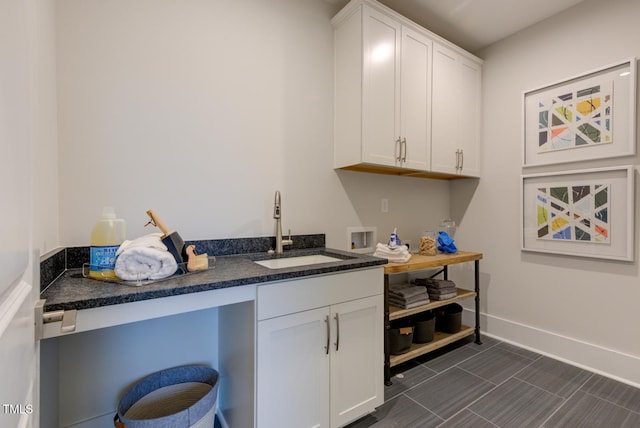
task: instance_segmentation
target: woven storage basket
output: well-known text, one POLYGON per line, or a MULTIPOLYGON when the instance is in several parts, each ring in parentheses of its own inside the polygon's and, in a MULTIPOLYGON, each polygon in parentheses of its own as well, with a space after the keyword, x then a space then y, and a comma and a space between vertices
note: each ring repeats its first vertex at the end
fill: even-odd
POLYGON ((119 428, 195 428, 214 427, 219 375, 216 370, 202 366, 184 366, 158 372, 143 379, 128 390, 118 404, 117 413, 114 418, 114 427, 119 428))

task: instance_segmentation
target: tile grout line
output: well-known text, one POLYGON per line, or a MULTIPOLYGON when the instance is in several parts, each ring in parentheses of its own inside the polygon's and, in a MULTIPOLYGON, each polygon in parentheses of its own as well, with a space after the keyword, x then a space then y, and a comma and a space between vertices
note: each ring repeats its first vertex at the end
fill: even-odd
POLYGON ((430 413, 437 417, 437 418, 441 420, 441 421, 438 425, 438 426, 444 423, 448 420, 443 418, 439 415, 430 409, 426 407, 412 398, 407 395, 403 393, 404 394, 400 394, 403 395, 412 402, 416 404, 420 407, 426 410, 430 413))
POLYGON ((571 398, 575 396, 579 392, 587 393, 585 391, 581 391, 582 387, 595 375, 591 372, 590 376, 571 394, 565 399, 564 399, 563 403, 559 406, 541 423, 540 428, 542 428, 568 403, 571 398))

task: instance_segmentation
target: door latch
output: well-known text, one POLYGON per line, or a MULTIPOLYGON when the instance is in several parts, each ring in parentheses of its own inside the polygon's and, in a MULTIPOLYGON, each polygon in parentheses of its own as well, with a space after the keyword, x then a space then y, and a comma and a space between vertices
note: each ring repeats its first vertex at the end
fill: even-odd
POLYGON ((68 310, 62 310, 45 312, 44 307, 46 300, 41 298, 35 305, 35 333, 36 339, 42 339, 44 335, 44 324, 56 322, 61 322, 60 332, 64 334, 76 331, 76 323, 77 311, 76 309, 68 310))

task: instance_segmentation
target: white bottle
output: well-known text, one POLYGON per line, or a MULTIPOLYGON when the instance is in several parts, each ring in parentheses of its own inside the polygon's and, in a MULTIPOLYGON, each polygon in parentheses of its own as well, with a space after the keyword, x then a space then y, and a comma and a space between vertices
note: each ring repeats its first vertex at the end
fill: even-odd
POLYGON ((96 223, 91 232, 90 247, 90 266, 89 275, 90 277, 106 279, 115 279, 116 277, 114 270, 115 265, 116 253, 120 245, 126 239, 126 225, 124 220, 116 218, 115 210, 111 207, 104 207, 101 219, 96 223))

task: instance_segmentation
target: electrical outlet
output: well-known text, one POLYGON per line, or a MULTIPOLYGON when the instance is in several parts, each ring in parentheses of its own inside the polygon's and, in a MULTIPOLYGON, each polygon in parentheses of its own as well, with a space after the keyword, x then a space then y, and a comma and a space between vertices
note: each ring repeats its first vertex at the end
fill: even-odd
POLYGON ((388 199, 383 198, 382 200, 381 198, 381 212, 384 213, 388 213, 388 199))

